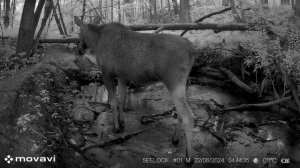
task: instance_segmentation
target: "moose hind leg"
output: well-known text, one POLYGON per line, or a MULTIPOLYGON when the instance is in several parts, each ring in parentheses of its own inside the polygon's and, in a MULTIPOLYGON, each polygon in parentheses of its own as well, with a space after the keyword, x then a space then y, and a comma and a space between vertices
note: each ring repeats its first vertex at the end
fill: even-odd
POLYGON ((104 83, 108 91, 108 95, 113 114, 113 131, 116 132, 120 132, 120 128, 118 122, 118 115, 117 106, 116 89, 116 85, 113 77, 104 75, 103 77, 104 83))
POLYGON ((124 118, 124 114, 123 109, 125 101, 126 89, 126 80, 119 78, 118 79, 118 122, 121 129, 124 129, 125 125, 124 118))
MULTIPOLYGON (((192 129, 194 120, 194 116, 190 107, 188 104, 186 96, 185 85, 186 84, 181 84, 174 88, 170 91, 172 95, 177 112, 182 121, 182 125, 183 125, 185 131, 186 141, 186 156, 187 158, 191 158, 192 156, 192 138, 193 140, 192 129)), ((178 126, 180 130, 180 128, 178 125, 177 128, 178 130, 178 126)))
POLYGON ((177 145, 179 142, 179 140, 181 133, 182 120, 180 116, 181 115, 177 115, 178 121, 175 132, 174 133, 172 140, 172 144, 177 145))

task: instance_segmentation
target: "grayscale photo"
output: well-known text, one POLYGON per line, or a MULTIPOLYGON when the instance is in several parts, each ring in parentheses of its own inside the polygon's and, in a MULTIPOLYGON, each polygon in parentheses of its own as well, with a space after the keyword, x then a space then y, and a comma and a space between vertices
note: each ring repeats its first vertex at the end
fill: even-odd
POLYGON ((296 168, 300 167, 300 0, 0 0, 0 168, 296 168))

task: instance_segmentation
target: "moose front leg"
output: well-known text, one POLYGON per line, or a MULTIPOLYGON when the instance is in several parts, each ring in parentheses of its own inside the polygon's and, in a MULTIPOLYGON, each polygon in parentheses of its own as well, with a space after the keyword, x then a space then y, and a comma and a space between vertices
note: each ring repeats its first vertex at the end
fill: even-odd
POLYGON ((126 91, 126 87, 127 81, 124 79, 118 78, 118 119, 119 125, 121 129, 124 129, 125 125, 124 118, 123 107, 124 107, 126 91))
POLYGON ((116 89, 116 83, 115 85, 114 77, 105 75, 103 77, 104 83, 108 91, 108 95, 113 114, 113 131, 117 133, 118 132, 120 132, 120 129, 118 121, 118 113, 117 106, 116 89))

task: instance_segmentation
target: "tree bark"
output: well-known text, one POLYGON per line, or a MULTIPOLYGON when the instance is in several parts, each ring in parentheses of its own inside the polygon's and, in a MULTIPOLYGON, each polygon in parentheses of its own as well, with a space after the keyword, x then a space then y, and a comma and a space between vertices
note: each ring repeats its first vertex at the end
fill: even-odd
POLYGON ((10 0, 5 0, 5 6, 6 4, 5 11, 4 23, 4 27, 6 30, 9 26, 10 12, 10 0))
POLYGON ((179 22, 182 23, 191 23, 191 19, 190 8, 189 0, 181 0, 180 3, 180 7, 179 22))
POLYGON ((64 22, 63 17, 60 6, 59 1, 59 0, 57 2, 58 11, 60 16, 60 18, 61 24, 64 31, 64 34, 67 35, 68 35, 66 27, 64 22))
POLYGON ((40 16, 45 3, 45 0, 40 0, 37 7, 36 8, 34 16, 33 20, 34 19, 33 31, 33 35, 32 35, 33 37, 37 26, 39 22, 40 16))
POLYGON ((2 0, 0 0, 0 19, 2 15, 2 0))
POLYGON ((83 22, 85 13, 86 4, 86 0, 81 1, 83 2, 82 11, 81 19, 83 22))
POLYGON ((170 0, 167 0, 168 10, 169 13, 171 10, 171 5, 170 0))
POLYGON ((102 16, 103 12, 102 11, 102 0, 99 0, 99 6, 98 4, 100 16, 102 16))
POLYGON ((13 0, 12 8, 13 12, 12 10, 11 24, 11 27, 13 27, 15 17, 16 5, 16 0, 13 0))
POLYGON ((294 9, 296 15, 300 17, 300 0, 295 0, 295 4, 294 9))
POLYGON ((25 52, 27 58, 28 57, 30 56, 33 39, 32 34, 32 30, 34 23, 32 18, 34 18, 34 10, 36 2, 36 0, 25 0, 22 14, 19 31, 18 36, 16 52, 16 54, 18 57, 20 53, 25 52))
POLYGON ((120 24, 121 22, 121 0, 118 0, 118 20, 120 24))
POLYGON ((57 24, 59 31, 61 35, 64 35, 64 32, 61 24, 56 12, 56 9, 58 5, 58 2, 54 7, 54 3, 53 0, 51 2, 51 3, 53 10, 53 15, 57 24))
POLYGON ((179 14, 179 9, 178 5, 177 0, 172 0, 173 4, 174 12, 174 14, 179 14))
POLYGON ((149 0, 149 7, 150 13, 149 11, 150 15, 150 22, 153 22, 155 19, 157 15, 156 2, 156 0, 149 0))
POLYGON ((111 22, 113 22, 113 16, 114 18, 113 12, 114 14, 113 7, 113 0, 111 0, 111 12, 110 10, 111 14, 111 22))
POLYGON ((52 0, 48 0, 47 4, 45 6, 44 18, 42 20, 40 28, 33 43, 32 52, 32 54, 34 54, 38 45, 38 42, 44 29, 44 28, 51 13, 52 8, 53 10, 51 3, 52 0))

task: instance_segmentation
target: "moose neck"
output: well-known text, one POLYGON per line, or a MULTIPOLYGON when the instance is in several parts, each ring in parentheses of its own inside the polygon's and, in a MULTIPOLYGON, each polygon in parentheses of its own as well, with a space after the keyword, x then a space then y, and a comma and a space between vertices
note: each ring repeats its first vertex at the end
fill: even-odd
POLYGON ((88 27, 87 29, 84 34, 85 34, 84 36, 84 40, 88 47, 92 49, 95 49, 97 44, 98 39, 100 38, 100 34, 95 31, 96 30, 90 30, 88 27))

